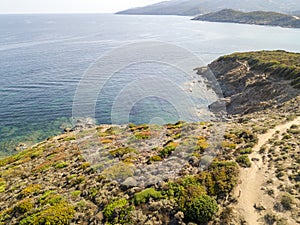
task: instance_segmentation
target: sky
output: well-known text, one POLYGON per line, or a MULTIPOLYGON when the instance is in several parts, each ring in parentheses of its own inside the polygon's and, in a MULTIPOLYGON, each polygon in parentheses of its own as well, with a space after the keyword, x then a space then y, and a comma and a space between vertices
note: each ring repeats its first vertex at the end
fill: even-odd
POLYGON ((0 14, 15 13, 112 13, 129 8, 143 6, 163 1, 164 0, 0 0, 0 14))

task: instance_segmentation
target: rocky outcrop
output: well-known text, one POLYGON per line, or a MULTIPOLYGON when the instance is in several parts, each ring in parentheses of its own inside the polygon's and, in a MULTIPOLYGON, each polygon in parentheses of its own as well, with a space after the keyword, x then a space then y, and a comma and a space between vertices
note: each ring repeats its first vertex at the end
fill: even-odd
MULTIPOLYGON (((219 85, 223 93, 223 101, 226 103, 227 113, 232 114, 246 114, 264 110, 279 106, 284 103, 298 96, 300 92, 297 88, 297 84, 294 88, 291 84, 293 80, 295 81, 299 80, 300 75, 297 71, 294 76, 289 76, 280 72, 280 64, 272 65, 265 65, 255 59, 241 57, 238 54, 222 57, 208 65, 208 70, 198 70, 198 73, 204 76, 209 76, 206 74, 213 74, 216 78, 219 85)), ((283 66, 283 71, 288 70, 288 66, 285 70, 283 66)), ((288 53, 282 52, 283 55, 288 53)))

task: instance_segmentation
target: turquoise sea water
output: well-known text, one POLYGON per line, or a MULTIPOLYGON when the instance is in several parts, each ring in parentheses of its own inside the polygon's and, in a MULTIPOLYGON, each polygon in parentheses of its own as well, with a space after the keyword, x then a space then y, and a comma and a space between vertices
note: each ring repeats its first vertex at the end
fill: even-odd
MULTIPOLYGON (((214 23, 191 21, 189 17, 165 16, 133 16, 102 14, 85 15, 0 15, 0 150, 0 155, 7 154, 20 142, 33 143, 59 133, 66 127, 71 127, 72 106, 74 96, 78 83, 89 66, 104 54, 126 44, 142 41, 161 41, 169 43, 185 48, 200 58, 198 66, 202 66, 220 56, 231 52, 268 49, 279 49, 300 52, 300 29, 293 29, 236 24, 214 23)), ((99 123, 111 123, 110 112, 113 102, 113 95, 122 89, 125 83, 130 81, 131 77, 146 71, 150 77, 160 71, 175 75, 180 72, 161 65, 143 64, 139 66, 132 66, 120 71, 123 75, 116 74, 107 84, 97 102, 96 117, 99 123)), ((133 109, 129 119, 133 122, 149 122, 153 113, 163 118, 167 123, 177 119, 175 110, 166 102, 161 99, 150 98, 136 105, 133 109), (145 114, 145 107, 150 114, 145 114)))

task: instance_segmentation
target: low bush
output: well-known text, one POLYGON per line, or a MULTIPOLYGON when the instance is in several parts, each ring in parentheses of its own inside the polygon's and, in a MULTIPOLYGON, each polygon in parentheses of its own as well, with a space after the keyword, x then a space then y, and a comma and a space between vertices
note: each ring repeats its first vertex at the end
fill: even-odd
POLYGON ((4 192, 6 188, 6 181, 2 178, 0 178, 0 193, 4 192))
POLYGON ((163 159, 159 156, 151 156, 149 160, 151 162, 163 161, 161 160, 163 159))
POLYGON ((253 152, 252 148, 246 148, 244 149, 240 149, 239 152, 241 154, 251 154, 253 152))
POLYGON ((178 144, 174 142, 170 142, 159 152, 159 156, 162 158, 165 158, 169 156, 169 154, 170 156, 172 152, 175 151, 175 150, 178 145, 178 144))
POLYGON ((105 218, 105 219, 108 223, 109 224, 130 224, 131 220, 130 215, 133 208, 129 206, 129 204, 127 200, 123 198, 121 198, 113 201, 104 207, 103 214, 105 218))
POLYGON ((293 202, 294 202, 293 198, 290 194, 286 193, 282 195, 280 201, 282 205, 285 210, 290 210, 292 207, 293 202))
POLYGON ((68 162, 60 161, 62 162, 58 162, 55 166, 56 169, 59 169, 67 167, 69 164, 68 162))
POLYGON ((207 195, 203 195, 194 198, 189 202, 188 202, 183 210, 185 217, 186 220, 197 223, 197 224, 201 223, 205 223, 208 222, 213 219, 218 211, 218 205, 215 199, 214 199, 207 195))
POLYGON ((63 201, 57 204, 53 205, 33 214, 29 215, 20 221, 19 225, 66 225, 70 224, 70 219, 74 218, 75 212, 74 207, 63 201))
POLYGON ((134 135, 137 140, 145 140, 150 138, 151 134, 151 132, 149 131, 142 131, 138 132, 134 132, 136 133, 134 135))
POLYGON ((208 169, 208 171, 204 171, 200 173, 198 178, 203 186, 206 187, 207 193, 212 196, 216 196, 221 199, 225 197, 235 188, 238 182, 239 170, 239 168, 236 162, 228 161, 217 161, 212 163, 208 169))
POLYGON ((251 162, 247 154, 243 155, 241 155, 236 158, 236 162, 241 166, 244 167, 248 168, 246 167, 251 167, 251 162))
POLYGON ((157 191, 153 188, 149 188, 135 194, 133 200, 134 204, 137 205, 148 202, 150 198, 157 199, 159 199, 163 197, 161 193, 162 192, 157 191))
POLYGON ((28 196, 33 194, 33 195, 38 193, 41 189, 41 185, 37 184, 32 184, 28 186, 21 191, 20 196, 23 197, 28 196))
POLYGON ((33 209, 34 205, 32 199, 27 198, 23 200, 17 203, 17 204, 14 208, 15 211, 22 214, 28 212, 33 209))
POLYGON ((113 156, 113 157, 117 157, 122 158, 125 154, 132 153, 136 153, 138 152, 134 149, 129 147, 123 147, 119 148, 109 151, 109 154, 113 156))
POLYGON ((207 141, 205 137, 199 137, 198 141, 197 142, 197 151, 198 149, 201 153, 202 152, 209 147, 209 143, 207 141))

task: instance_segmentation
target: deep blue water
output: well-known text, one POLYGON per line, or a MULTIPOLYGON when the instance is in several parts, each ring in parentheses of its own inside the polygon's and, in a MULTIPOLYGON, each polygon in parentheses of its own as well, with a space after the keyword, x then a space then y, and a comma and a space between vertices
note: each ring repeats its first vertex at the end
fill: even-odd
MULTIPOLYGON (((91 64, 106 53, 123 45, 146 40, 167 42, 184 48, 190 51, 200 58, 198 66, 202 66, 222 55, 237 51, 243 51, 267 49, 282 49, 290 51, 300 51, 300 29, 293 29, 235 24, 213 23, 194 21, 190 21, 188 17, 164 16, 148 16, 100 15, 0 15, 0 149, 0 153, 9 150, 16 144, 20 142, 35 142, 61 132, 64 127, 69 127, 71 123, 73 98, 79 81, 91 64)), ((122 90, 125 84, 129 84, 132 78, 141 72, 150 76, 157 75, 159 70, 165 77, 172 74, 174 79, 182 73, 178 70, 154 63, 148 63, 137 66, 130 66, 115 74, 114 78, 108 81, 98 100, 96 110, 98 123, 111 123, 110 112, 114 100, 110 97, 122 90)), ((174 107, 164 100, 153 96, 135 105, 130 113, 130 120, 134 122, 147 122, 151 121, 151 115, 144 115, 143 109, 149 108, 167 123, 179 118, 174 107)))

